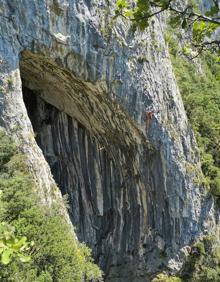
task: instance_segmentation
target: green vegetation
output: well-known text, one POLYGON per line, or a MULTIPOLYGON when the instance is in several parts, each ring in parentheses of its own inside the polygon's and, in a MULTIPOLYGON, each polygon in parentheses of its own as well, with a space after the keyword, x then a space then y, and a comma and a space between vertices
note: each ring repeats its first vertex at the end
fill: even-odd
POLYGON ((196 243, 191 249, 191 253, 182 270, 180 274, 183 281, 187 281, 210 282, 220 282, 220 250, 219 245, 215 237, 211 236, 206 236, 201 241, 196 243))
MULTIPOLYGON (((14 250, 8 257, 6 256, 0 264, 0 281, 29 282, 65 282, 82 281, 82 277, 87 281, 101 279, 101 271, 93 262, 90 251, 84 244, 80 244, 74 237, 70 227, 59 212, 58 206, 54 205, 51 209, 41 205, 36 192, 36 188, 30 174, 27 170, 25 157, 17 151, 16 147, 12 141, 7 137, 3 131, 0 131, 0 185, 1 189, 0 210, 0 226, 4 225, 8 226, 12 238, 11 245, 6 245, 14 250), (29 244, 25 242, 35 242, 29 244), (17 244, 17 246, 12 245, 17 244)), ((3 238, 0 231, 0 245, 3 238)), ((4 243, 9 243, 4 240, 4 243)))
POLYGON ((10 78, 7 80, 8 86, 8 88, 11 90, 13 86, 13 82, 12 78, 10 78))
POLYGON ((179 273, 175 276, 170 276, 165 273, 160 273, 154 278, 152 282, 220 282, 220 247, 216 237, 210 236, 206 236, 200 241, 193 245, 191 248, 190 254, 183 267, 179 273))
POLYGON ((165 273, 161 273, 157 275, 152 281, 153 282, 182 282, 182 279, 178 277, 173 276, 169 276, 165 273))
POLYGON ((29 246, 33 245, 32 241, 31 244, 27 243, 27 238, 25 237, 24 236, 18 239, 15 235, 15 228, 8 224, 4 222, 0 222, 0 248, 1 264, 6 265, 7 265, 11 262, 13 258, 19 258, 21 262, 26 262, 30 261, 31 257, 27 255, 26 256, 26 252, 29 250, 29 246))
POLYGON ((210 192, 218 198, 216 199, 220 199, 220 118, 220 65, 216 60, 215 56, 208 52, 204 53, 201 59, 201 68, 199 71, 199 64, 197 65, 187 59, 180 52, 176 41, 171 33, 167 33, 166 38, 169 45, 173 66, 177 81, 184 103, 187 114, 196 135, 200 150, 202 162, 202 169, 205 176, 203 181, 207 188, 210 187, 210 192))

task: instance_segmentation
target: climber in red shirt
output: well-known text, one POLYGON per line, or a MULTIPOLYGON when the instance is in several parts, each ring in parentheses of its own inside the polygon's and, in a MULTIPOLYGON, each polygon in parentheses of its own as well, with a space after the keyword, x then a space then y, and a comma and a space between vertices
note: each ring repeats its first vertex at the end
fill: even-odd
POLYGON ((150 122, 153 118, 154 114, 154 111, 146 111, 145 114, 145 120, 146 126, 146 130, 148 130, 150 123, 150 122))

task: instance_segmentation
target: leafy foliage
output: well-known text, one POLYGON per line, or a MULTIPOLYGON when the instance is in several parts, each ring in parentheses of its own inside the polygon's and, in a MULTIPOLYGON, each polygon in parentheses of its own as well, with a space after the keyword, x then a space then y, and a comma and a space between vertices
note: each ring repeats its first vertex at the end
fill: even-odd
POLYGON ((202 21, 196 21, 193 25, 193 37, 194 41, 198 43, 202 43, 203 42, 205 37, 209 37, 210 38, 213 33, 218 27, 219 25, 215 23, 202 21))
POLYGON ((220 10, 219 8, 218 1, 213 0, 209 1, 211 2, 210 9, 204 14, 200 12, 197 5, 195 1, 188 1, 188 4, 182 5, 181 9, 176 0, 136 0, 135 2, 127 0, 118 0, 116 2, 115 17, 121 16, 128 19, 132 21, 134 27, 143 30, 149 26, 151 18, 166 11, 170 11, 170 23, 172 27, 178 27, 187 30, 193 30, 192 43, 192 47, 198 51, 198 54, 203 51, 209 49, 214 50, 220 56, 220 41, 212 38, 213 33, 220 25, 220 21, 218 15, 220 10))
POLYGON ((27 255, 26 254, 26 253, 29 249, 29 245, 33 245, 28 243, 27 242, 27 238, 24 236, 19 239, 15 237, 15 228, 12 226, 4 222, 0 222, 0 248, 1 262, 4 266, 5 265, 9 264, 14 257, 18 257, 19 258, 21 262, 26 262, 30 261, 31 257, 27 255))
MULTIPOLYGON (((9 247, 8 240, 4 241, 8 248, 13 248, 13 253, 4 257, 3 261, 5 265, 0 265, 0 281, 31 282, 62 282, 82 281, 83 277, 86 281, 101 279, 101 270, 95 265, 91 256, 91 252, 84 244, 80 244, 75 238, 69 226, 59 211, 57 204, 50 208, 41 205, 37 195, 35 186, 31 176, 27 170, 25 157, 16 151, 16 147, 13 143, 4 133, 0 131, 0 142, 1 146, 0 161, 0 185, 2 192, 1 196, 0 217, 0 222, 4 222, 3 227, 9 230, 10 236, 6 238, 12 239, 9 247), (31 258, 22 256, 27 250, 31 258), (34 245, 30 247, 27 243, 34 241, 34 245), (13 255, 13 260, 9 259, 13 255), (10 226, 6 225, 10 222, 10 226), (22 263, 25 259, 26 263, 22 263), (14 228, 9 227, 14 225, 14 228)), ((0 242, 4 236, 4 229, 0 235, 0 242)))
POLYGON ((157 275, 152 281, 153 282, 182 282, 182 279, 178 277, 172 276, 168 276, 168 275, 164 273, 161 273, 157 275))

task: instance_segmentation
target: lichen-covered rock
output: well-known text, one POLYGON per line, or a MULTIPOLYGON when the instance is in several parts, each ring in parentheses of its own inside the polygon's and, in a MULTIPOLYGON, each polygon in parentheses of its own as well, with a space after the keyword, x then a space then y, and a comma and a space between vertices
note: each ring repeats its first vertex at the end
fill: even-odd
POLYGON ((133 31, 128 24, 121 19, 114 21, 111 16, 114 7, 106 1, 88 0, 31 0, 21 1, 2 0, 0 6, 0 124, 17 137, 23 150, 27 154, 31 169, 39 185, 39 192, 43 202, 60 201, 60 192, 55 188, 49 165, 62 193, 69 195, 70 207, 70 219, 76 227, 78 238, 91 246, 96 260, 104 269, 107 281, 147 281, 152 273, 167 266, 174 270, 180 268, 183 257, 181 249, 203 233, 214 229, 213 204, 199 183, 201 175, 198 151, 194 137, 186 116, 180 95, 177 87, 163 34, 163 25, 160 19, 153 20, 148 31, 143 33, 133 31))

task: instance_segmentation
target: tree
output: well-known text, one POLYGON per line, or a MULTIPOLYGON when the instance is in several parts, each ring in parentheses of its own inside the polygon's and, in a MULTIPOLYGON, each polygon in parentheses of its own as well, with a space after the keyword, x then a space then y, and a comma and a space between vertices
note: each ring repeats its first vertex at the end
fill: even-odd
POLYGON ((170 16, 170 24, 173 26, 188 30, 192 30, 192 47, 196 49, 198 54, 206 50, 210 50, 220 56, 220 40, 216 39, 213 34, 220 25, 220 15, 219 17, 220 8, 218 4, 218 0, 210 0, 210 9, 203 13, 199 10, 197 5, 192 1, 188 1, 187 5, 178 5, 177 0, 137 0, 131 3, 130 1, 126 0, 119 0, 116 2, 115 17, 121 16, 133 22, 134 27, 143 30, 149 26, 150 20, 154 17, 167 11, 169 12, 170 16))

